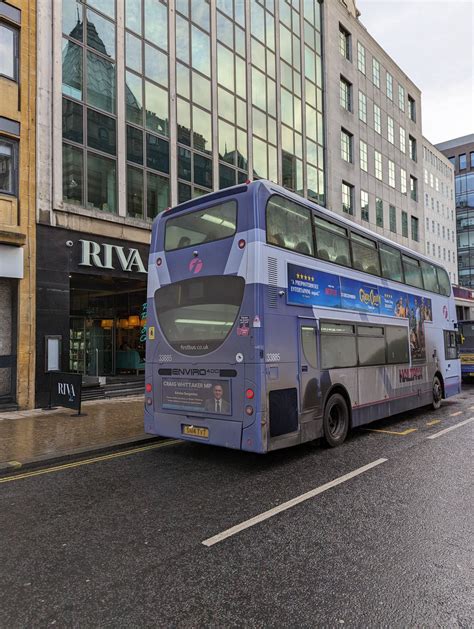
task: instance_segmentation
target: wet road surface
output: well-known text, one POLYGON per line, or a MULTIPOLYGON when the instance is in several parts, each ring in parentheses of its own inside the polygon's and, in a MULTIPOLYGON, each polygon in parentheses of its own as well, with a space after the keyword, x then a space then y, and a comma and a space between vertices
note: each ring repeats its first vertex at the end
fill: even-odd
POLYGON ((473 623, 472 594, 472 471, 474 391, 471 387, 436 411, 424 409, 357 429, 343 446, 332 451, 313 444, 260 456, 181 442, 156 444, 133 454, 95 460, 76 466, 46 469, 6 478, 0 483, 2 547, 0 618, 1 627, 128 627, 132 626, 237 627, 391 626, 470 627, 473 623), (221 540, 218 535, 230 529, 236 532, 221 540), (252 519, 265 513, 265 519, 256 523, 252 519), (210 539, 218 541, 207 547, 202 543, 210 539))

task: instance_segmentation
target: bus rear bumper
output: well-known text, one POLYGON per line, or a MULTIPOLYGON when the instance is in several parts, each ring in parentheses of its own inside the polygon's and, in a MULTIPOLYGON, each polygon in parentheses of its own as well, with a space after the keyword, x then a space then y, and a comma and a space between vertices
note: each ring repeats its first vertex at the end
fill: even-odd
POLYGON ((461 392, 461 378, 456 376, 454 377, 446 378, 444 385, 445 393, 445 398, 451 397, 461 392))
POLYGON ((213 419, 205 417, 192 417, 184 415, 170 414, 161 412, 155 413, 145 408, 145 433, 171 438, 180 439, 201 443, 235 449, 241 449, 243 422, 226 419, 213 419), (194 436, 191 434, 186 434, 184 430, 197 429, 197 432, 207 432, 206 436, 194 436))

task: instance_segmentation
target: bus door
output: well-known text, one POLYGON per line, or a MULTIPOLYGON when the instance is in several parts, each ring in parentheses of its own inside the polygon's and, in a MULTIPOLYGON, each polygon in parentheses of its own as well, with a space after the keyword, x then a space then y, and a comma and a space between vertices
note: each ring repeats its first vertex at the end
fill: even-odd
POLYGON ((319 382, 320 377, 318 361, 317 340, 317 334, 318 330, 316 321, 306 320, 299 320, 299 335, 298 368, 299 394, 299 409, 301 418, 301 422, 313 420, 320 411, 321 407, 321 394, 319 382))

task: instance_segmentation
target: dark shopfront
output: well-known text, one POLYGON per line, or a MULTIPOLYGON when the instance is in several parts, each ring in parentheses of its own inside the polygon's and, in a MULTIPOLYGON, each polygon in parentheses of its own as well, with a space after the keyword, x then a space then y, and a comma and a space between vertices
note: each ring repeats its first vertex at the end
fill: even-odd
POLYGON ((46 349, 48 337, 60 339, 60 370, 83 374, 85 383, 103 382, 115 376, 143 377, 143 364, 145 352, 144 333, 146 314, 146 269, 148 258, 148 246, 95 235, 38 225, 37 246, 37 323, 36 404, 41 405, 47 401, 46 349))

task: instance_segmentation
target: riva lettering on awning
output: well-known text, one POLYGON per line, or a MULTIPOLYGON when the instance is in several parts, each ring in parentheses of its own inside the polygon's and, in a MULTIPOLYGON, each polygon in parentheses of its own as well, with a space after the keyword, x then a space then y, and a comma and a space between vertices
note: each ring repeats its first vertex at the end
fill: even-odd
POLYGON ((80 266, 95 267, 103 269, 116 270, 117 266, 126 272, 148 273, 147 272, 139 251, 135 248, 128 248, 117 245, 105 243, 98 243, 94 241, 81 239, 81 257, 80 266))

